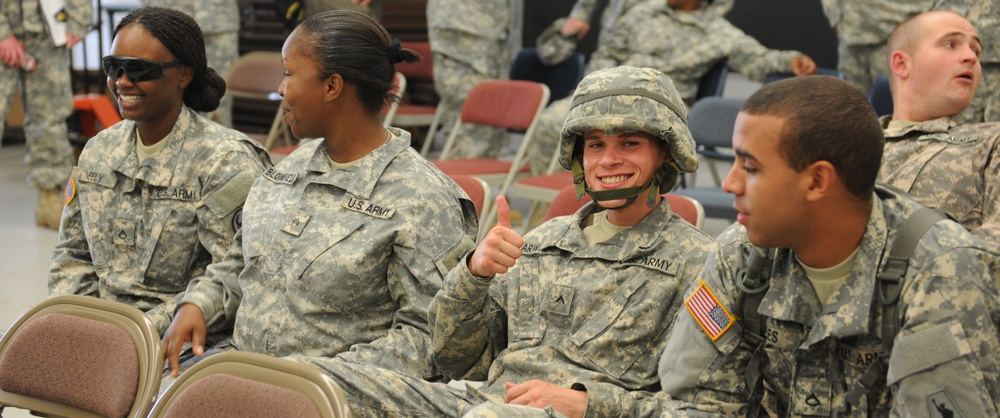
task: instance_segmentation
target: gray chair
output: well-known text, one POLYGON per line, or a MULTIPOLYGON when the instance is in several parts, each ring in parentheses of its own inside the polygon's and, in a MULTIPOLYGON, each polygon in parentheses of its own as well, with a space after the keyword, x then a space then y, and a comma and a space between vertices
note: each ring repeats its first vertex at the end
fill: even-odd
MULTIPOLYGON (((706 97, 695 103, 689 113, 689 128, 696 143, 698 153, 706 164, 713 178, 714 187, 688 187, 676 189, 673 193, 692 198, 703 205, 706 217, 735 220, 738 212, 732 207, 736 199, 733 195, 722 190, 722 178, 715 163, 733 163, 736 155, 720 150, 732 148, 732 138, 736 117, 745 99, 737 99, 717 97, 706 97)), ((695 183, 692 178, 691 185, 695 183)))

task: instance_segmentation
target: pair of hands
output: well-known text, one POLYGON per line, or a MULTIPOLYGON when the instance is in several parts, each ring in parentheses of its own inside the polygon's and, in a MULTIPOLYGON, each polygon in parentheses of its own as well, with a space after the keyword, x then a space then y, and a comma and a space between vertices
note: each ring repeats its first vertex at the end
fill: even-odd
MULTIPOLYGON (((24 45, 13 35, 11 35, 0 41, 0 62, 7 66, 19 68, 23 66, 26 55, 24 45)), ((67 42, 66 47, 71 48, 82 40, 82 37, 74 34, 66 34, 67 42)))

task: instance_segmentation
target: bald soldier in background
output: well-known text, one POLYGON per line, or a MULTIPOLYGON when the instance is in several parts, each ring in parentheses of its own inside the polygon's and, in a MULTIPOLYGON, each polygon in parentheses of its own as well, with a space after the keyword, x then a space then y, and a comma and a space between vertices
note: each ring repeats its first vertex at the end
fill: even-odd
POLYGON ((966 19, 950 11, 933 11, 907 20, 894 31, 889 41, 890 86, 893 92, 894 114, 880 119, 886 141, 879 181, 905 191, 922 204, 942 210, 995 249, 1000 249, 1000 122, 980 123, 962 123, 962 114, 973 98, 982 94, 977 89, 981 79, 980 61, 983 45, 977 31, 966 19))

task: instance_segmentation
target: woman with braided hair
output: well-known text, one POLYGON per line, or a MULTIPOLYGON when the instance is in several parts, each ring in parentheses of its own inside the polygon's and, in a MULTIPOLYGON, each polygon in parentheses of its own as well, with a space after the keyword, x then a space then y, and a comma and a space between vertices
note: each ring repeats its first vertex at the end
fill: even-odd
POLYGON ((213 347, 211 353, 233 348, 276 356, 300 354, 322 357, 338 362, 369 364, 428 379, 438 375, 432 364, 427 308, 446 274, 473 245, 478 227, 475 207, 459 187, 411 148, 409 132, 381 126, 380 110, 395 99, 392 86, 396 63, 420 59, 415 52, 402 48, 375 20, 360 12, 339 10, 320 13, 307 18, 288 37, 281 52, 286 74, 278 89, 288 124, 297 138, 322 138, 304 144, 254 183, 244 209, 244 225, 226 259, 209 267, 205 275, 192 282, 164 338, 164 352, 174 376, 197 360, 180 363, 179 354, 185 342, 191 342, 196 356, 205 354, 205 332, 234 326, 232 344, 213 347))
POLYGON ((48 283, 50 294, 82 294, 129 304, 144 311, 162 335, 190 280, 203 274, 208 264, 222 259, 240 225, 241 209, 251 185, 270 162, 262 147, 245 135, 210 121, 197 113, 213 111, 225 91, 225 83, 215 71, 207 67, 202 33, 196 23, 183 13, 161 8, 141 8, 127 15, 115 29, 110 54, 101 60, 109 88, 125 120, 90 138, 67 185, 60 232, 48 283))

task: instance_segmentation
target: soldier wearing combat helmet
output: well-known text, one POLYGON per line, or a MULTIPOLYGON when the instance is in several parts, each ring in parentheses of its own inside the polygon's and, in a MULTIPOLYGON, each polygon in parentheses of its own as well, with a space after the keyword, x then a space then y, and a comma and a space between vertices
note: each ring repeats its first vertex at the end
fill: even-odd
POLYGON ((568 127, 565 165, 573 154, 592 192, 615 210, 588 203, 575 214, 551 219, 522 237, 510 227, 507 201, 499 196, 499 223, 448 275, 430 307, 434 365, 448 378, 486 381, 481 387, 463 391, 415 377, 366 365, 350 365, 324 359, 309 359, 341 384, 357 416, 441 416, 489 417, 564 416, 568 417, 657 416, 662 401, 654 354, 662 351, 663 338, 681 304, 681 291, 694 280, 706 256, 710 238, 673 213, 657 191, 672 185, 678 171, 694 170, 693 140, 685 125, 684 106, 669 78, 656 70, 622 67, 593 73, 583 80, 568 127), (617 203, 613 200, 634 200, 647 188, 655 190, 653 202, 617 203), (604 200, 602 192, 620 190, 620 194, 604 200))

